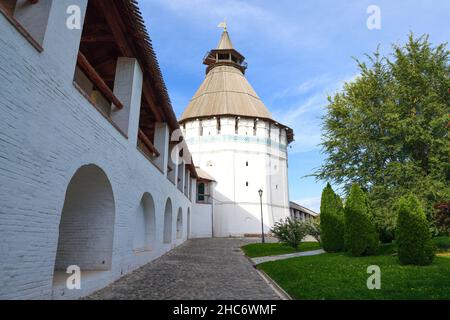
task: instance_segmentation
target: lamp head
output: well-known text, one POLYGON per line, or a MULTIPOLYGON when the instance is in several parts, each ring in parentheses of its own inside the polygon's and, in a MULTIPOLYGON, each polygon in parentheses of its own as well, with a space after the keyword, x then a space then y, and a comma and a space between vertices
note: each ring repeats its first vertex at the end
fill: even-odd
POLYGON ((258 192, 260 197, 262 197, 263 193, 263 191, 261 188, 258 192))

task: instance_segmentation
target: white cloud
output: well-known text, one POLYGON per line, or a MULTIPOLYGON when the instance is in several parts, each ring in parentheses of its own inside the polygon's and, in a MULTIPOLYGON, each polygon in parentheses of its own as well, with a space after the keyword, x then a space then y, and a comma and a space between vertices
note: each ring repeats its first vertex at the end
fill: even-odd
POLYGON ((305 94, 309 92, 318 86, 324 85, 329 83, 331 79, 330 75, 324 75, 317 77, 304 82, 295 88, 295 94, 299 94, 300 95, 305 94))
POLYGON ((289 96, 296 98, 298 102, 292 107, 282 111, 280 110, 274 112, 275 118, 280 119, 280 122, 292 128, 295 134, 295 141, 292 145, 291 153, 308 152, 320 148, 322 135, 321 128, 322 123, 321 118, 325 111, 325 108, 328 103, 327 99, 328 95, 332 95, 343 88, 344 83, 352 81, 356 78, 356 75, 345 77, 335 77, 325 74, 307 81, 283 91, 284 95, 278 96, 286 98, 289 96))
POLYGON ((275 95, 275 99, 279 99, 288 97, 293 96, 302 96, 318 89, 322 87, 330 87, 332 83, 335 83, 336 79, 329 74, 324 74, 307 80, 297 85, 287 88, 281 92, 275 95))
POLYGON ((301 205, 318 213, 320 213, 320 209, 321 197, 313 197, 309 198, 305 198, 297 201, 293 201, 301 205))
MULTIPOLYGON (((317 37, 310 36, 305 27, 295 22, 288 21, 263 5, 258 5, 241 0, 224 0, 220 1, 214 0, 153 0, 152 5, 157 5, 177 14, 180 19, 180 24, 184 20, 191 25, 196 24, 202 28, 213 25, 215 26, 226 18, 233 36, 240 35, 248 39, 252 36, 265 42, 275 44, 283 44, 291 49, 297 46, 305 48, 318 47, 320 43, 317 37)), ((145 9, 146 1, 141 0, 142 5, 145 9)))

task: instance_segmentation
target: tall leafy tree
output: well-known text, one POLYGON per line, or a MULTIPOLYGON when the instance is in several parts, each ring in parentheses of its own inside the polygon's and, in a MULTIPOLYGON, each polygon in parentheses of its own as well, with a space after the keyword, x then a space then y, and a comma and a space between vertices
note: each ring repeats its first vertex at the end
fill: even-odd
POLYGON ((448 147, 448 128, 450 108, 450 52, 445 44, 434 46, 429 42, 428 36, 416 38, 411 34, 406 45, 394 45, 392 55, 388 58, 382 57, 379 52, 367 56, 368 62, 357 61, 360 73, 354 81, 345 84, 342 92, 328 98, 329 102, 323 121, 324 136, 322 146, 327 158, 323 165, 315 174, 318 179, 331 181, 343 187, 346 194, 354 182, 366 189, 376 217, 378 228, 388 228, 391 235, 394 221, 390 215, 398 198, 409 193, 415 194, 425 205, 427 216, 431 217, 434 211, 433 207, 436 203, 450 199, 450 165, 448 147))
POLYGON ((321 235, 321 240, 323 248, 328 252, 336 252, 343 251, 344 247, 344 218, 342 201, 339 196, 337 196, 329 183, 322 192, 321 205, 320 227, 321 235))

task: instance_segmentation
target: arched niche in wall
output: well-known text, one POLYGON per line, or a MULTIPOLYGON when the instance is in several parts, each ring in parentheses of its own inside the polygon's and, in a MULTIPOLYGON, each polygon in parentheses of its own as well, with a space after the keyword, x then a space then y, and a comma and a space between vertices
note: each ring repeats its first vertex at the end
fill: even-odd
POLYGON ((170 198, 168 198, 166 202, 164 216, 164 222, 163 239, 163 243, 167 244, 172 242, 172 217, 173 213, 172 208, 172 202, 170 198))
POLYGON ((152 249, 154 244, 156 231, 155 214, 155 209, 154 202, 152 197, 149 193, 145 193, 142 198, 138 208, 135 215, 133 233, 133 251, 147 251, 152 249))
POLYGON ((178 211, 176 225, 176 232, 177 239, 181 239, 183 236, 183 214, 181 206, 178 211))
POLYGON ((112 188, 108 178, 102 169, 95 165, 87 165, 78 169, 68 185, 60 221, 58 242, 55 263, 55 270, 66 270, 68 266, 77 265, 84 271, 111 270, 115 217, 115 202, 112 188))
POLYGON ((187 211, 187 236, 188 240, 190 238, 191 226, 191 215, 190 208, 188 208, 187 211))

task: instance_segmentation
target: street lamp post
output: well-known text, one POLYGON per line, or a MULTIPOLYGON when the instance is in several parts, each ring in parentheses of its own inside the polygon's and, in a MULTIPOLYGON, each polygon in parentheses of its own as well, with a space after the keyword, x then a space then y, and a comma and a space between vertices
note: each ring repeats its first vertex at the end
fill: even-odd
POLYGON ((262 236, 262 243, 265 243, 264 226, 263 216, 262 199, 263 191, 261 188, 258 192, 260 197, 260 201, 261 215, 261 220, 262 236))

